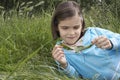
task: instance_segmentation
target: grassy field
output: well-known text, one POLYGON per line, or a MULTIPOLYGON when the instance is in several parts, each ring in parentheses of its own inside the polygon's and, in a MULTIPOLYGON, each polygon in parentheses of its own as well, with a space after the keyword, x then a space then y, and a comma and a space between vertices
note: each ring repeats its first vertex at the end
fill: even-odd
MULTIPOLYGON (((3 20, 2 16, 0 16, 0 80, 71 80, 64 75, 60 74, 59 73, 56 69, 56 65, 52 57, 51 56, 51 52, 52 48, 55 43, 55 41, 52 41, 50 25, 51 15, 46 13, 41 16, 37 16, 33 18, 20 18, 13 16, 13 17, 9 19, 3 20)), ((96 11, 95 11, 93 7, 93 11, 88 12, 84 15, 86 23, 86 26, 96 26, 104 28, 120 33, 120 23, 118 19, 113 17, 111 13, 106 13, 107 16, 100 14, 96 11)))
POLYGON ((10 19, 6 19, 5 22, 1 16, 0 19, 0 80, 62 80, 66 79, 65 80, 69 79, 64 75, 60 75, 56 69, 56 65, 52 57, 51 56, 51 50, 55 42, 52 40, 51 35, 50 23, 51 15, 47 14, 42 15, 44 16, 35 17, 30 19, 31 18, 19 18, 14 16, 10 19))

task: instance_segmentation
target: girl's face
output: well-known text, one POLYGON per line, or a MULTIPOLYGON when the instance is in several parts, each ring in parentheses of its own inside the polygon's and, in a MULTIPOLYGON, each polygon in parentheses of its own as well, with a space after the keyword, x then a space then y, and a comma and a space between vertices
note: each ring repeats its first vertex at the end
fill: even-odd
POLYGON ((64 19, 66 20, 61 20, 58 25, 58 30, 60 34, 60 36, 62 39, 63 40, 64 40, 66 44, 71 45, 75 44, 75 43, 79 38, 81 34, 82 28, 82 24, 80 16, 76 14, 75 16, 68 18, 64 19))

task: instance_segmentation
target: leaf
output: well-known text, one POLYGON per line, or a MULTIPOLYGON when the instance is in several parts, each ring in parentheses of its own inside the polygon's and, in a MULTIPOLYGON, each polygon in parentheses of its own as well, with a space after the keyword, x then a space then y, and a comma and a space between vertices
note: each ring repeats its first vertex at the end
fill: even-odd
MULTIPOLYGON (((75 48, 75 52, 78 52, 89 48, 93 45, 91 43, 90 45, 83 47, 85 46, 76 46, 75 48)), ((73 50, 71 48, 62 43, 58 44, 64 47, 62 48, 69 50, 73 50)))
POLYGON ((84 46, 76 46, 75 48, 75 52, 78 52, 84 49, 84 46))
POLYGON ((89 48, 93 45, 91 43, 90 45, 83 47, 85 46, 79 46, 75 47, 75 52, 78 52, 89 48))
POLYGON ((64 47, 62 48, 69 50, 73 50, 71 48, 67 46, 62 43, 60 45, 64 47))

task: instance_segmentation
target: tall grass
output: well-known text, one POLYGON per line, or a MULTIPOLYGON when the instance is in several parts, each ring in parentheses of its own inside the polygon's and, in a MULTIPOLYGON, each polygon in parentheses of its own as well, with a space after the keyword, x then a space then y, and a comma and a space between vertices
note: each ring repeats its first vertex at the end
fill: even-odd
POLYGON ((106 10, 105 8, 107 7, 107 5, 102 8, 102 6, 91 7, 91 10, 86 12, 84 9, 83 11, 85 14, 84 15, 87 28, 89 26, 93 27, 91 26, 104 28, 110 30, 114 32, 120 33, 120 28, 119 30, 120 26, 120 20, 117 16, 116 18, 115 15, 111 12, 109 6, 106 10))
MULTIPOLYGON (((57 80, 63 79, 63 77, 63 76, 58 76, 58 74, 56 74, 57 70, 56 70, 53 58, 51 56, 51 49, 53 45, 53 42, 51 37, 50 28, 50 20, 51 16, 49 15, 45 15, 37 17, 31 19, 27 18, 18 18, 14 16, 14 17, 5 21, 4 21, 2 17, 0 17, 0 56, 0 80, 21 80, 25 79, 30 80, 40 80, 55 79, 59 79, 57 80)), ((69 79, 66 77, 64 77, 64 78, 69 79)))

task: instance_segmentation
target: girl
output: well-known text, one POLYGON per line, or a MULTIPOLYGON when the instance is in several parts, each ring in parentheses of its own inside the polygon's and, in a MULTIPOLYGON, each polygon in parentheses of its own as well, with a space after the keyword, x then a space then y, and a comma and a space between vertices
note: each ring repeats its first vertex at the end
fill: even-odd
POLYGON ((52 55, 58 65, 59 70, 64 73, 70 77, 74 77, 77 78, 79 77, 98 80, 118 80, 120 77, 120 34, 114 33, 108 30, 103 29, 94 27, 90 27, 86 29, 85 28, 85 24, 80 7, 76 2, 72 1, 67 1, 59 4, 55 10, 54 15, 53 14, 51 25, 53 38, 56 39, 60 39, 54 47, 52 51, 52 55))

